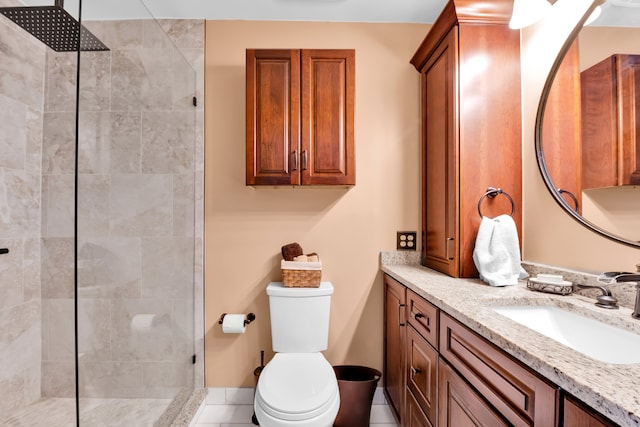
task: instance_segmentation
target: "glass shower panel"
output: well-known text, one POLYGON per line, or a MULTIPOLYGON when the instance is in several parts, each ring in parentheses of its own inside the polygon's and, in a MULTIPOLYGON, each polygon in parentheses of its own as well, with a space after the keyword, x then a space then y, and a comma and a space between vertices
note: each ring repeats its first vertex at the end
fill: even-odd
POLYGON ((79 58, 78 112, 77 225, 77 348, 80 426, 134 425, 167 426, 194 389, 193 356, 194 352, 195 148, 196 132, 195 71, 169 34, 180 34, 181 21, 171 20, 156 21, 151 15, 134 19, 104 20, 91 14, 93 4, 104 0, 82 0, 82 24, 108 47, 109 51, 81 52, 79 58))

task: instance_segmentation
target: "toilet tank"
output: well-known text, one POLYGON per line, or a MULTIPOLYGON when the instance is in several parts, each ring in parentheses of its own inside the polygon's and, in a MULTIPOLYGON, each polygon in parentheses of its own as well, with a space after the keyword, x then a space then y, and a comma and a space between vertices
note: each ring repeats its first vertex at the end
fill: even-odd
POLYGON ((269 298, 272 340, 272 348, 275 352, 296 353, 319 352, 327 349, 331 295, 333 294, 333 285, 329 282, 322 282, 318 288, 296 288, 284 287, 281 282, 272 282, 266 287, 269 298))

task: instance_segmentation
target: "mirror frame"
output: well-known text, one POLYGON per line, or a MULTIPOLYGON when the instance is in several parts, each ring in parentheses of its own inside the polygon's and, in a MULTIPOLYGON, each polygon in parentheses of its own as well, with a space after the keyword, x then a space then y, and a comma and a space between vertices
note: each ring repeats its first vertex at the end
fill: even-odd
POLYGON ((577 38, 587 19, 599 4, 604 3, 604 0, 592 4, 565 41, 557 57, 554 61, 549 74, 545 81, 537 111, 535 126, 535 144, 536 158, 540 174, 549 192, 558 205, 570 216, 579 223, 588 229, 608 239, 631 247, 640 248, 640 242, 633 241, 611 233, 601 228, 583 217, 570 206, 555 187, 549 173, 544 157, 542 135, 542 128, 545 110, 549 94, 557 73, 570 47, 577 38))

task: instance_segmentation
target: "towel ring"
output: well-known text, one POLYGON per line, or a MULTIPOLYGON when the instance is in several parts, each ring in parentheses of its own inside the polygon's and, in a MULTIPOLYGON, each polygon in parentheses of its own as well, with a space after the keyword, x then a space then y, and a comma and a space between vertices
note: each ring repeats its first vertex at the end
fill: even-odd
POLYGON ((481 205, 485 197, 489 197, 491 199, 495 198, 497 195, 502 194, 508 198, 511 204, 512 210, 510 216, 514 217, 513 216, 515 212, 515 204, 511 196, 500 188, 488 187, 486 191, 479 200, 478 205, 478 213, 482 219, 483 216, 481 209, 481 205))
POLYGON ((579 212, 579 203, 575 195, 571 192, 567 190, 558 188, 557 190, 560 195, 565 194, 574 202, 575 206, 574 210, 577 212, 579 212))

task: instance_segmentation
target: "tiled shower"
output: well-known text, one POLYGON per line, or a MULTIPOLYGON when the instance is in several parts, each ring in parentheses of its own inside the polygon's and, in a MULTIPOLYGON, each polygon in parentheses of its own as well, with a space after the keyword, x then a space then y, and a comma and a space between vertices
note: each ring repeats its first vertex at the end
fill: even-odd
MULTIPOLYGON (((0 259, 0 426, 76 425, 75 398, 78 390, 80 426, 169 425, 182 405, 202 386, 202 289, 203 65, 204 21, 142 19, 82 22, 110 48, 108 52, 56 53, 0 15, 0 248, 10 249, 0 259), (38 407, 45 418, 38 418, 38 407), (78 144, 76 168, 76 131, 78 144)), ((0 6, 16 6, 15 0, 0 0, 0 6)))

